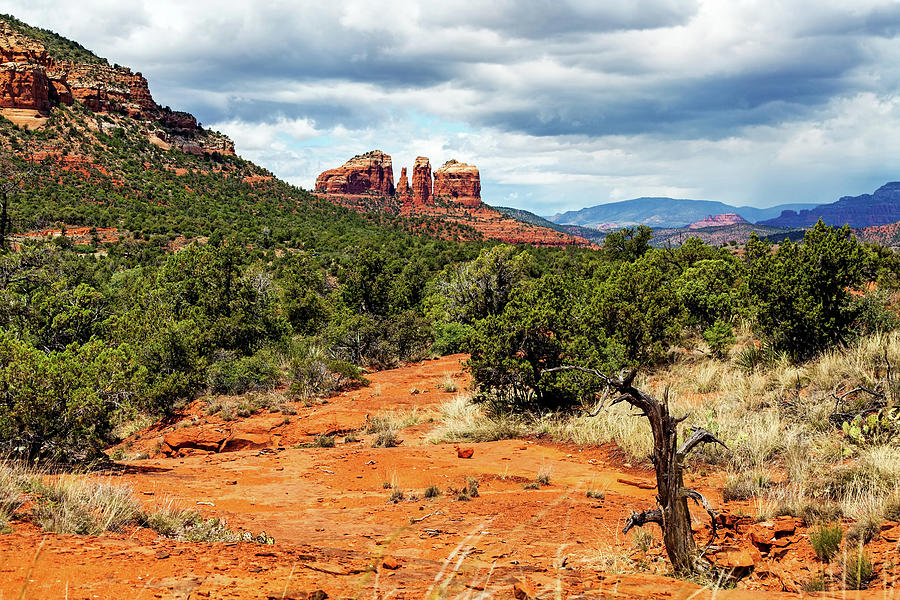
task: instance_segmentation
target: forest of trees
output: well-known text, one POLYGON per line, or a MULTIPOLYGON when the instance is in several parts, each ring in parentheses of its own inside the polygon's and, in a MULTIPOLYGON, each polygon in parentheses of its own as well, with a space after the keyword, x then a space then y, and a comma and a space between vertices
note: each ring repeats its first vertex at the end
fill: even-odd
MULTIPOLYGON (((363 383, 366 369, 383 368, 437 354, 469 352, 475 399, 498 411, 568 411, 599 390, 601 381, 578 372, 542 373, 565 364, 611 373, 664 363, 675 345, 702 341, 711 354, 723 357, 733 343, 735 325, 749 322, 761 343, 741 357, 750 364, 782 356, 799 362, 870 331, 896 328, 898 321, 889 299, 900 286, 900 262, 892 250, 861 245, 848 230, 816 225, 801 242, 771 245, 754 237, 741 249, 712 248, 693 238, 677 248, 652 249, 648 227, 611 232, 602 250, 517 247, 483 241, 459 242, 438 223, 348 211, 272 178, 265 171, 236 157, 164 151, 129 129, 90 130, 82 106, 57 110, 45 129, 30 132, 0 120, 8 145, 2 167, 11 233, 64 224, 120 229, 118 242, 75 244, 66 236, 4 244, 0 252, 0 451, 30 459, 91 460, 116 439, 116 427, 139 413, 163 417, 206 390, 230 395, 287 384, 295 395, 308 397, 363 383), (42 153, 51 141, 56 151, 80 156, 75 168, 42 153)), ((108 125, 128 124, 103 115, 108 125)))

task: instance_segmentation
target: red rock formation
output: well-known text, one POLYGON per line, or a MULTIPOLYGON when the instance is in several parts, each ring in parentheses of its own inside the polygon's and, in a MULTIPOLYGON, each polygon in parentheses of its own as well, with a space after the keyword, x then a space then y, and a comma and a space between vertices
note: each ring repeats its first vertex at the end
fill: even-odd
POLYGON ((39 66, 17 63, 13 64, 4 64, 0 69, 0 108, 31 109, 45 114, 49 113, 51 106, 49 96, 50 84, 45 71, 39 66))
POLYGON ((540 246, 566 246, 570 245, 597 247, 585 238, 530 224, 506 216, 481 202, 479 173, 476 167, 451 160, 435 173, 433 185, 429 158, 417 157, 413 170, 412 186, 408 186, 407 169, 402 169, 395 196, 391 180, 391 157, 377 150, 353 158, 341 167, 324 171, 316 180, 315 190, 335 203, 362 212, 375 211, 419 217, 421 221, 415 231, 445 239, 461 240, 493 239, 515 244, 524 243, 540 246), (448 202, 436 203, 439 192, 448 202))
POLYGON ((82 102, 94 112, 114 112, 123 113, 132 118, 144 120, 155 120, 162 116, 162 111, 150 94, 147 80, 139 73, 133 73, 127 67, 111 67, 104 65, 68 63, 61 63, 52 71, 55 78, 64 79, 70 88, 73 98, 82 102))
POLYGON ((411 196, 411 189, 408 182, 406 167, 403 167, 396 188, 396 195, 402 200, 404 204, 408 203, 411 196))
POLYGON ((20 33, 0 20, 0 106, 6 116, 32 111, 46 117, 53 107, 62 104, 69 105, 78 100, 92 111, 123 114, 134 119, 159 123, 165 131, 159 138, 167 147, 174 146, 188 152, 216 152, 234 155, 233 143, 222 135, 202 130, 192 115, 160 107, 153 99, 146 80, 141 73, 134 73, 127 67, 54 61, 40 42, 20 33))
POLYGON ((328 194, 347 195, 377 194, 389 197, 394 195, 394 190, 391 157, 379 150, 375 150, 353 157, 341 167, 323 172, 317 178, 315 187, 316 191, 328 194))
POLYGON ((468 208, 477 208, 481 203, 481 191, 479 170, 474 166, 459 162, 455 160, 450 160, 439 169, 434 172, 434 197, 447 198, 468 208))
POLYGON ((714 215, 716 216, 710 215, 703 219, 688 225, 688 229, 700 229, 710 227, 715 227, 742 224, 748 224, 749 222, 739 215, 735 213, 724 213, 726 214, 714 215))
POLYGON ((412 181, 413 201, 413 205, 418 206, 424 206, 433 204, 432 199, 432 173, 429 159, 426 157, 418 156, 414 164, 412 181))

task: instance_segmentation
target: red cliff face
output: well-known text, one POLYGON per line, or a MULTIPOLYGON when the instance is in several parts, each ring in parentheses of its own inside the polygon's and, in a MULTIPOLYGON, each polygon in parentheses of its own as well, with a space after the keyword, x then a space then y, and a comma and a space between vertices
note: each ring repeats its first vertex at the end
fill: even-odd
POLYGON ((414 164, 412 181, 413 201, 414 206, 425 206, 433 204, 432 199, 432 173, 429 159, 426 157, 418 156, 414 164))
POLYGON ((47 114, 51 108, 50 99, 50 91, 51 85, 45 69, 52 67, 52 60, 42 45, 15 31, 0 22, 0 108, 28 109, 47 114))
POLYGON ((341 167, 323 172, 317 178, 315 187, 316 191, 328 194, 347 195, 379 194, 387 197, 394 196, 394 190, 391 157, 379 150, 374 150, 354 157, 348 161, 341 167))
POLYGON ((7 109, 6 116, 21 111, 47 116, 54 106, 81 101, 90 111, 122 114, 137 120, 158 122, 166 131, 161 135, 162 142, 189 152, 217 152, 234 155, 233 143, 224 136, 201 129, 193 116, 159 107, 153 99, 146 80, 141 73, 134 73, 127 67, 55 61, 40 42, 17 31, 0 20, 0 109, 7 109))
POLYGON ((439 169, 434 172, 434 198, 442 197, 458 203, 468 208, 477 208, 481 203, 481 195, 480 175, 478 170, 474 165, 470 165, 454 160, 450 160, 439 169))

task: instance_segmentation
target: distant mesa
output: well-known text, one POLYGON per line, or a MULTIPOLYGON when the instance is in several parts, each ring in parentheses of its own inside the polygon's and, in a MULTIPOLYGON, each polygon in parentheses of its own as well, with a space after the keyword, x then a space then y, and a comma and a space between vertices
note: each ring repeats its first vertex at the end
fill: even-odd
POLYGON ((812 227, 820 218, 828 225, 839 226, 848 225, 855 228, 862 228, 889 224, 900 221, 900 182, 889 182, 871 194, 865 194, 858 196, 845 196, 833 203, 816 206, 808 210, 784 210, 780 216, 761 222, 766 225, 785 228, 812 227))
POLYGON ((203 130, 192 115, 159 106, 151 97, 147 80, 140 74, 118 65, 110 66, 96 56, 94 62, 56 61, 41 42, 20 32, 9 22, 0 19, 0 114, 18 124, 33 128, 41 126, 55 106, 70 105, 77 101, 94 113, 118 113, 137 120, 157 122, 162 128, 152 134, 154 142, 166 147, 174 146, 193 153, 215 152, 234 155, 234 145, 228 137, 203 130))
POLYGON ((716 215, 710 215, 703 219, 687 225, 689 229, 701 229, 711 227, 718 227, 742 224, 750 224, 747 220, 735 213, 727 213, 716 215))
POLYGON ((316 179, 315 192, 333 196, 378 196, 399 201, 402 209, 433 206, 438 199, 467 208, 477 208, 482 205, 480 177, 477 167, 451 159, 432 173, 430 161, 427 157, 417 157, 413 167, 411 189, 407 179, 407 169, 403 167, 397 188, 394 187, 391 156, 380 150, 373 150, 352 158, 340 167, 324 171, 316 179))

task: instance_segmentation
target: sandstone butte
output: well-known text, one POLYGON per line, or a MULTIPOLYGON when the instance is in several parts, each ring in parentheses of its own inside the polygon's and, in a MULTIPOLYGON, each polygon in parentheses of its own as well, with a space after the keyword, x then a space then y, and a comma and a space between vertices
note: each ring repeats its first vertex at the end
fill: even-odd
POLYGON ((134 73, 126 67, 95 63, 79 63, 54 60, 42 43, 21 33, 0 19, 0 114, 18 124, 32 128, 41 127, 55 106, 72 104, 76 101, 82 102, 91 112, 123 114, 135 120, 155 122, 161 129, 153 132, 151 141, 163 146, 174 146, 191 153, 217 152, 221 154, 234 154, 233 142, 223 135, 203 130, 192 115, 161 107, 153 100, 147 81, 140 72, 134 73))
POLYGON ((439 169, 434 172, 434 188, 433 193, 435 197, 447 198, 469 208, 476 208, 481 202, 481 194, 480 175, 478 170, 475 166, 453 160, 449 160, 439 169))
POLYGON ((710 227, 715 227, 742 224, 749 224, 749 222, 739 215, 735 213, 726 213, 713 216, 714 215, 710 215, 703 219, 688 225, 688 229, 700 229, 710 227))
MULTIPOLYGON (((588 239, 525 223, 504 215, 482 202, 480 176, 477 167, 454 160, 449 161, 432 173, 430 161, 427 157, 417 157, 413 166, 411 186, 409 182, 406 167, 402 168, 398 185, 394 188, 391 157, 379 149, 352 158, 340 167, 324 171, 317 177, 315 191, 329 200, 359 211, 379 211, 410 216, 430 217, 447 225, 457 225, 474 230, 483 237, 511 243, 524 243, 536 245, 559 246, 573 245, 592 246, 588 239)), ((457 232, 455 239, 469 239, 464 234, 461 238, 457 232)))

